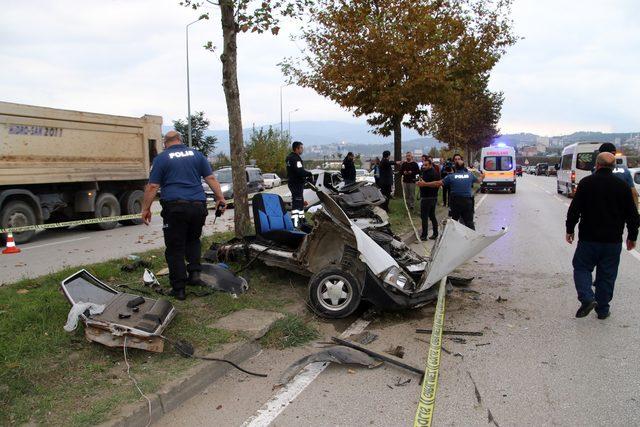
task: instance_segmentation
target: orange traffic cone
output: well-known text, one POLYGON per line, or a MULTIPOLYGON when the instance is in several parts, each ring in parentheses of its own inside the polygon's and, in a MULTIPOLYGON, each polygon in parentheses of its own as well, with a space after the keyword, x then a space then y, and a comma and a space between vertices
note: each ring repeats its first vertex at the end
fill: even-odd
POLYGON ((6 247, 2 252, 2 254, 12 254, 19 253, 22 251, 16 246, 12 233, 9 232, 7 236, 6 247))

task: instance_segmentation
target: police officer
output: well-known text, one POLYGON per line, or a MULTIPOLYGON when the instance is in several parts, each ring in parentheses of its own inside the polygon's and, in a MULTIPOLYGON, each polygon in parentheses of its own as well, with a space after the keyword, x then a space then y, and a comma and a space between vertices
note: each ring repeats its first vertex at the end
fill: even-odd
POLYGON ((389 212, 389 200, 391 199, 391 195, 393 183, 393 163, 389 160, 390 156, 390 151, 385 150, 382 155, 383 157, 379 164, 379 185, 382 193, 385 197, 385 202, 380 206, 387 212, 389 212))
MULTIPOLYGON (((638 193, 635 187, 634 181, 628 168, 624 165, 618 165, 616 164, 613 170, 613 174, 624 182, 630 187, 636 206, 638 205, 638 193)), ((601 145, 598 151, 598 155, 600 153, 607 152, 613 154, 615 157, 617 149, 613 143, 606 142, 601 145)))
POLYGON ((455 168, 453 172, 448 174, 444 179, 438 181, 428 182, 421 180, 416 184, 420 187, 442 187, 449 188, 450 194, 449 200, 451 217, 456 221, 461 218, 465 225, 470 228, 475 230, 474 217, 473 183, 477 182, 481 183, 484 178, 484 173, 479 178, 468 170, 465 166, 464 160, 460 154, 456 154, 453 158, 455 168))
POLYGON ((169 277, 172 288, 171 295, 182 301, 186 298, 185 284, 199 284, 201 267, 200 261, 201 251, 200 237, 208 212, 201 177, 205 180, 215 194, 217 210, 224 212, 226 203, 220 187, 205 156, 198 151, 183 144, 181 134, 171 130, 164 137, 165 150, 154 159, 148 185, 146 186, 142 210, 142 218, 147 226, 151 220, 151 205, 159 189, 162 189, 160 201, 162 208, 163 230, 166 249, 165 256, 169 269, 169 277), (187 264, 185 268, 185 257, 187 264))
POLYGON ((346 156, 343 161, 341 171, 342 177, 344 180, 345 185, 349 185, 356 182, 356 170, 354 162, 354 155, 352 152, 348 152, 346 156))
POLYGON ((311 172, 304 169, 304 165, 301 156, 304 150, 303 143, 299 141, 294 141, 292 145, 292 152, 286 158, 286 165, 288 182, 288 186, 291 193, 291 199, 292 209, 291 214, 294 224, 298 227, 304 220, 304 198, 303 194, 305 181, 312 176, 311 172))

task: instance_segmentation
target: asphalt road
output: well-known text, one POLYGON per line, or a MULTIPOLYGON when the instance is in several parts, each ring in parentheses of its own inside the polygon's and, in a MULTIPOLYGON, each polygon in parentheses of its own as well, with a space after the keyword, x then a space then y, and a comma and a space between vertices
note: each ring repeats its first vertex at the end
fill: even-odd
MULTIPOLYGON (((572 281, 571 260, 574 248, 564 242, 564 221, 568 200, 556 195, 554 178, 527 176, 519 179, 517 194, 478 195, 477 228, 482 231, 509 225, 510 232, 462 268, 460 274, 476 278, 468 288, 456 288, 447 298, 445 329, 482 331, 482 337, 445 337, 434 425, 478 426, 491 425, 591 425, 624 426, 640 424, 640 335, 639 287, 640 255, 623 252, 611 318, 601 322, 593 314, 583 320, 573 317, 578 306, 572 281)), ((283 351, 266 351, 244 364, 251 370, 269 373, 267 380, 233 372, 161 420, 159 425, 220 426, 244 425, 262 413, 262 425, 285 426, 349 426, 360 425, 391 426, 412 424, 420 391, 419 380, 415 375, 387 365, 374 369, 331 365, 315 377, 306 374, 310 381, 298 394, 281 395, 282 390, 272 390, 273 384, 288 365, 316 348, 309 347, 283 351), (262 409, 274 397, 278 398, 270 409, 271 416, 264 417, 262 409)), ((425 364, 429 336, 415 334, 415 328, 431 328, 434 307, 426 307, 402 315, 388 314, 374 318, 366 329, 380 336, 368 347, 380 351, 399 344, 405 348, 404 362, 421 367, 425 364)), ((322 333, 327 337, 338 334, 357 318, 321 324, 322 333)))

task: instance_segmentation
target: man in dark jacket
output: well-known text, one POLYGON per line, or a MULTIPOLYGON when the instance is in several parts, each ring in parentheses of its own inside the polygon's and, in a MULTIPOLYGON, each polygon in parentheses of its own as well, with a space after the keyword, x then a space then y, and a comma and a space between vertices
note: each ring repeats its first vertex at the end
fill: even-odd
POLYGON ((409 151, 406 154, 406 160, 400 165, 400 172, 402 175, 402 182, 403 192, 408 208, 412 211, 414 210, 416 195, 415 188, 416 190, 416 177, 420 174, 420 169, 417 162, 414 161, 413 157, 413 153, 409 151))
POLYGON ((381 206, 385 211, 389 212, 389 201, 391 197, 391 193, 393 184, 393 164, 389 159, 390 155, 390 151, 386 150, 383 153, 383 157, 379 164, 379 184, 382 194, 385 196, 386 200, 381 206))
POLYGON ((286 165, 288 184, 291 194, 291 217, 297 228, 304 220, 304 198, 303 194, 305 181, 312 176, 311 172, 305 170, 301 155, 304 149, 302 141, 294 141, 292 145, 292 152, 286 158, 286 165))
POLYGON ((574 240, 574 229, 579 220, 579 241, 573 258, 574 282, 581 305, 575 317, 585 317, 595 308, 599 319, 606 319, 609 315, 609 303, 612 299, 620 258, 624 225, 627 225, 628 233, 626 245, 628 251, 635 249, 640 223, 640 218, 629 187, 621 180, 613 175, 616 159, 612 153, 602 153, 597 156, 595 173, 582 179, 579 184, 567 214, 566 227, 566 240, 570 245, 574 240), (596 277, 593 283, 592 272, 596 267, 596 277), (592 289, 592 284, 595 288, 595 295, 592 289))
POLYGON ((420 188, 421 206, 421 215, 422 227, 421 240, 425 241, 428 237, 428 223, 431 219, 433 234, 429 239, 435 240, 438 236, 438 224, 436 214, 436 209, 439 187, 429 187, 425 185, 428 182, 440 181, 440 175, 432 164, 432 160, 428 158, 423 160, 420 180, 416 184, 420 188))
POLYGON ((354 162, 354 155, 352 152, 348 152, 342 163, 341 173, 344 180, 345 185, 349 185, 356 182, 356 170, 354 162))

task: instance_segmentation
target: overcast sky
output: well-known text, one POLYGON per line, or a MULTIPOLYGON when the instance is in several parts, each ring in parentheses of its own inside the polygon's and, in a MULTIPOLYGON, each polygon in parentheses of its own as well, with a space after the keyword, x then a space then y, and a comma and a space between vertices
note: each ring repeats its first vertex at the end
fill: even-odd
MULTIPOLYGON (((163 116, 165 124, 186 115, 185 26, 198 17, 197 13, 179 6, 177 0, 59 0, 22 1, 0 0, 0 100, 61 108, 125 115, 157 114, 163 116)), ((551 136, 581 130, 620 132, 639 131, 640 105, 640 0, 515 0, 513 11, 516 33, 524 39, 514 45, 493 72, 491 87, 506 94, 500 126, 503 133, 530 132, 551 136)), ((295 55, 298 50, 285 31, 278 36, 241 35, 239 39, 239 78, 244 125, 276 123, 280 121, 279 92, 283 79, 277 64, 285 56, 295 55)), ((226 110, 221 84, 221 66, 218 56, 201 48, 208 39, 220 46, 219 12, 212 8, 212 20, 199 22, 190 27, 191 89, 192 111, 204 110, 216 129, 226 128, 226 110)), ((289 111, 299 108, 291 120, 325 120, 362 121, 312 91, 295 87, 285 87, 284 92, 285 123, 289 111)))

